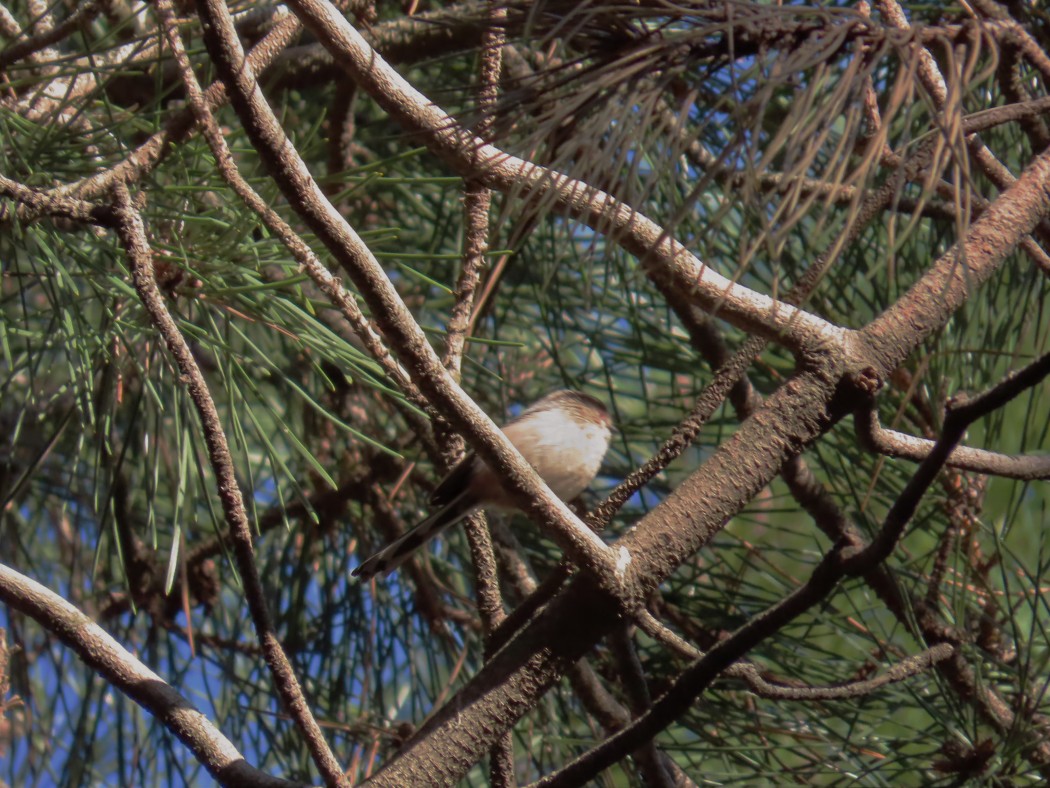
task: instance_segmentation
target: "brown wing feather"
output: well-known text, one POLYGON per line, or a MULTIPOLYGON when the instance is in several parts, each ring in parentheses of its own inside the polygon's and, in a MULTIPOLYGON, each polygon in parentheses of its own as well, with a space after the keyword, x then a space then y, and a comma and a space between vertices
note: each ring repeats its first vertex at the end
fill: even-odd
POLYGON ((476 459, 475 454, 471 452, 452 468, 449 472, 438 484, 433 491, 429 500, 430 507, 439 507, 447 505, 465 491, 471 479, 473 465, 476 459))
POLYGON ((386 574, 400 565, 411 556, 414 551, 447 528, 458 522, 476 509, 476 504, 465 491, 402 536, 359 565, 351 574, 364 582, 377 575, 386 574))

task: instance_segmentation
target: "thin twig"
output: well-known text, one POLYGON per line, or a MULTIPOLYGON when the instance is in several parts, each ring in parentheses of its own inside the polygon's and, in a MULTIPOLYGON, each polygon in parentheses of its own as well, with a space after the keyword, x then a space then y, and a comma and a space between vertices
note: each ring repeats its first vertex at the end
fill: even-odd
MULTIPOLYGON (((405 370, 393 359, 381 338, 363 314, 354 297, 343 286, 342 282, 324 266, 305 242, 250 185, 240 173, 193 71, 176 26, 170 0, 158 0, 157 6, 167 40, 178 65, 196 121, 212 151, 220 175, 249 208, 258 215, 265 225, 286 247, 300 266, 347 321, 372 357, 412 403, 421 408, 426 404, 405 370)), ((430 432, 426 422, 419 413, 408 407, 400 411, 419 436, 428 439, 430 432)))
MULTIPOLYGON (((827 686, 791 684, 782 684, 764 677, 758 666, 751 662, 739 661, 730 666, 723 672, 722 677, 741 679, 746 683, 749 691, 760 697, 773 700, 792 700, 799 701, 844 699, 867 695, 884 686, 905 680, 922 672, 953 655, 956 649, 952 644, 942 643, 903 660, 886 669, 882 674, 871 679, 827 686)), ((682 638, 647 611, 636 619, 645 632, 680 655, 691 660, 703 659, 705 653, 682 638)))

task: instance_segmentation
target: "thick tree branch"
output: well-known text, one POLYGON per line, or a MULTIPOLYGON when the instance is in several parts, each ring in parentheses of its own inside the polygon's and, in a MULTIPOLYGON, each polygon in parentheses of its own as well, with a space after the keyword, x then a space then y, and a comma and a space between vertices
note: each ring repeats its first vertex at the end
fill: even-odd
POLYGON ((111 208, 75 198, 57 196, 51 192, 43 191, 31 188, 0 174, 0 196, 8 197, 16 202, 17 206, 0 205, 0 222, 8 221, 17 215, 24 222, 33 221, 43 216, 68 219, 112 228, 115 222, 111 208))
MULTIPOLYGON (((983 394, 948 408, 944 430, 934 449, 921 464, 891 508, 877 536, 866 546, 841 541, 818 565, 807 582, 781 602, 754 618, 725 640, 721 641, 676 680, 671 688, 641 717, 630 726, 550 777, 536 784, 543 788, 560 788, 581 785, 646 741, 684 713, 717 676, 757 644, 830 595, 840 580, 848 576, 862 576, 872 571, 890 555, 929 487, 943 467, 953 448, 973 421, 1001 407, 1025 390, 1041 382, 1050 372, 1049 353, 983 394)), ((951 656, 951 649, 940 658, 951 656)))
MULTIPOLYGON (((631 558, 628 587, 638 604, 684 560, 709 541, 733 515, 777 474, 784 463, 822 434, 853 406, 839 395, 839 385, 851 367, 861 391, 886 378, 922 340, 939 327, 1000 267, 1007 254, 1050 208, 1050 155, 1035 159, 1013 187, 996 200, 955 247, 939 259, 922 279, 867 329, 857 334, 856 355, 836 356, 837 345, 785 384, 709 459, 615 545, 631 558), (966 259, 965 273, 959 269, 958 259, 966 259)), ((585 578, 575 578, 444 708, 435 714, 395 760, 376 778, 377 784, 398 785, 423 775, 464 773, 485 748, 487 737, 480 741, 460 735, 467 707, 475 729, 500 731, 509 712, 524 713, 564 670, 616 624, 624 604, 607 598, 585 578), (434 734, 443 742, 440 757, 419 744, 434 734), (458 744, 454 757, 450 755, 453 740, 458 744)), ((810 603, 802 596, 792 604, 810 603)))

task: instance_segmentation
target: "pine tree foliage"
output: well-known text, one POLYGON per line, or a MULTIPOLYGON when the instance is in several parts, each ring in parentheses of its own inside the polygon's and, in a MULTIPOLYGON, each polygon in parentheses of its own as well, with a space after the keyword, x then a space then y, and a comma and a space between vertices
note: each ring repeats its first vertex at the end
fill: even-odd
POLYGON ((19 786, 262 784, 666 785, 715 784, 1038 784, 1050 777, 1047 557, 1042 534, 1050 506, 1050 390, 1044 380, 1050 343, 1050 15, 1040 2, 789 4, 747 0, 336 3, 32 1, 0 3, 0 784, 19 786), (528 515, 496 515, 447 532, 391 576, 360 585, 349 574, 358 563, 425 515, 430 490, 463 449, 502 458, 470 400, 498 423, 557 388, 578 388, 607 402, 617 429, 600 475, 574 509, 600 530, 607 552, 574 553, 563 518, 541 502, 528 515), (253 73, 273 120, 249 100, 253 73))

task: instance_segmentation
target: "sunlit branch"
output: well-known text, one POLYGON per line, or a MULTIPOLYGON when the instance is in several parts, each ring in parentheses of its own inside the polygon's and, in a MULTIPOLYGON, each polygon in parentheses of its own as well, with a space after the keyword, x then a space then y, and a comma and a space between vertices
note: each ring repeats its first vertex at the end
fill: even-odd
POLYGON ((648 276, 665 286, 678 288, 706 310, 750 333, 757 333, 796 351, 842 342, 844 330, 818 317, 731 281, 694 256, 657 223, 598 188, 507 153, 468 132, 394 71, 334 6, 322 0, 294 0, 290 4, 303 21, 364 90, 405 127, 419 134, 430 149, 466 177, 473 177, 492 188, 544 204, 581 221, 610 238, 639 259, 648 276))
POLYGON ((501 477, 513 501, 523 510, 549 526, 554 539, 573 560, 615 587, 622 573, 611 550, 573 514, 567 505, 554 496, 504 435, 452 379, 375 256, 341 214, 331 204, 284 133, 246 61, 225 4, 214 0, 198 5, 205 24, 205 41, 233 97, 233 103, 250 138, 289 202, 324 243, 361 292, 381 330, 423 393, 468 439, 472 447, 501 477))
MULTIPOLYGON (((964 446, 956 446, 946 461, 947 466, 975 472, 1025 480, 1050 479, 1050 456, 1016 456, 964 446)), ((920 461, 927 457, 935 445, 934 441, 916 437, 894 430, 884 428, 879 421, 876 408, 865 408, 854 414, 854 422, 858 436, 864 445, 877 453, 891 457, 920 461)))
POLYGON ((122 692, 152 714, 159 723, 180 739, 214 778, 224 785, 278 788, 296 784, 269 775, 251 766, 231 742, 199 711, 184 697, 131 654, 103 629, 69 602, 33 580, 0 563, 0 600, 32 619, 76 653, 84 663, 104 677, 111 686, 122 692))

